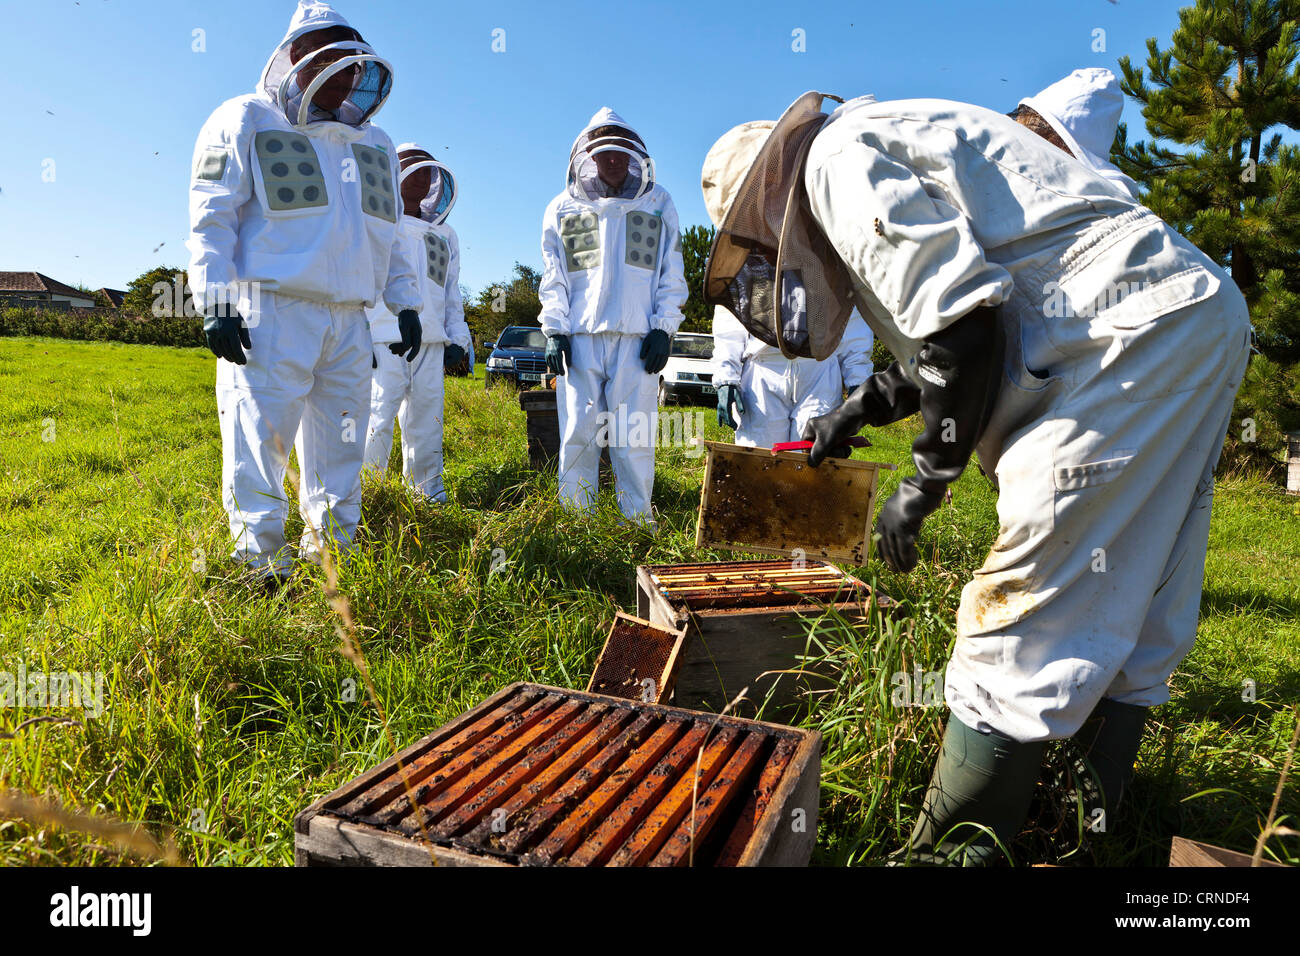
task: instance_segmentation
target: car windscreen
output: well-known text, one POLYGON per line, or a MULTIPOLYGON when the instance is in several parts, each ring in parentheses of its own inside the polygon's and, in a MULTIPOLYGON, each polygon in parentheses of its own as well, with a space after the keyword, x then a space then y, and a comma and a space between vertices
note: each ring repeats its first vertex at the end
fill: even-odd
POLYGON ((528 329, 515 328, 504 331, 495 346, 501 349, 531 349, 544 350, 546 346, 546 335, 539 329, 528 329))
POLYGON ((713 351, 713 341, 711 337, 693 337, 689 338, 675 337, 672 342, 671 356, 676 357, 703 359, 711 359, 713 351))

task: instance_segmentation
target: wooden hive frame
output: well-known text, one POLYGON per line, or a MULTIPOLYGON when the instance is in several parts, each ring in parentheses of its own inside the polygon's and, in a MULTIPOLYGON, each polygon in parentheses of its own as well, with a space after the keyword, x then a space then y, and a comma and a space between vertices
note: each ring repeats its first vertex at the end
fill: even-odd
POLYGON ((667 630, 656 627, 647 621, 617 611, 616 616, 588 683, 587 692, 657 703, 668 703, 673 690, 679 658, 686 639, 685 628, 667 630))
POLYGON ((808 465, 807 453, 779 452, 706 440, 707 453, 696 532, 696 546, 765 554, 792 555, 798 550, 802 557, 846 562, 857 567, 866 563, 871 553, 871 530, 879 471, 895 469, 895 465, 829 457, 815 469, 808 465))
POLYGON ((807 865, 815 839, 819 790, 821 737, 817 732, 527 683, 516 683, 307 807, 294 820, 297 865, 343 866, 644 865, 807 865))

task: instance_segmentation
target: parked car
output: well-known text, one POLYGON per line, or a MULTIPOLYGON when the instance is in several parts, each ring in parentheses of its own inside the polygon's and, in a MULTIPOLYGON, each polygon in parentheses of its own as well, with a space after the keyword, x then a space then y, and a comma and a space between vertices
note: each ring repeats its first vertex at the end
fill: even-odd
POLYGON ((483 342, 484 346, 489 352, 485 368, 485 388, 490 388, 495 381, 507 381, 519 388, 539 387, 545 384, 547 377, 545 359, 546 337, 540 328, 512 326, 506 328, 495 342, 483 342))
POLYGON ((713 404, 717 391, 712 384, 713 372, 712 365, 713 335, 700 333, 677 333, 672 339, 669 360, 660 374, 659 387, 659 404, 664 405, 681 402, 713 404))

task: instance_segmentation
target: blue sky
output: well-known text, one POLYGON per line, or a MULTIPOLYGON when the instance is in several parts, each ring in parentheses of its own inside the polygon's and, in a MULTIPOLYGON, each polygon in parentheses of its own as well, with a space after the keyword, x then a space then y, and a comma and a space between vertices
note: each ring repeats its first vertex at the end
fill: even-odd
MULTIPOLYGON (((881 99, 928 96, 961 100, 1004 110, 1079 66, 1115 66, 1121 54, 1144 64, 1147 36, 1166 46, 1182 3, 1169 0, 1053 0, 767 3, 760 0, 592 4, 338 0, 335 6, 395 68, 394 94, 376 120, 398 142, 414 140, 432 149, 460 178, 461 196, 450 220, 462 237, 462 284, 476 291, 509 274, 515 260, 538 266, 541 212, 563 185, 569 147, 577 132, 600 106, 610 105, 642 133, 685 225, 708 222, 699 190, 700 161, 716 138, 737 122, 777 116, 799 93, 812 88, 849 97, 869 92, 881 99), (492 52, 493 30, 504 30, 505 52, 492 52), (1105 30, 1105 52, 1093 52, 1095 30, 1105 30), (794 30, 803 30, 805 52, 794 52, 794 30)), ((7 121, 0 156, 0 271, 37 270, 69 283, 118 287, 157 264, 186 264, 187 190, 194 137, 219 102, 253 89, 269 54, 285 32, 297 0, 40 0, 0 0, 8 62, 0 80, 7 121), (201 30, 206 52, 193 51, 195 30, 201 30)), ((1132 103, 1125 111, 1131 138, 1144 127, 1132 103)))

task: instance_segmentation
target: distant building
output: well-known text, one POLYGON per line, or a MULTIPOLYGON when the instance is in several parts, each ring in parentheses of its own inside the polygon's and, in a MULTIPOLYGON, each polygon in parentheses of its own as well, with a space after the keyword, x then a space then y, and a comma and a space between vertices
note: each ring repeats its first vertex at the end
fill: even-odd
POLYGON ((103 288, 97 291, 104 296, 113 308, 118 309, 122 307, 126 293, 126 291, 106 288, 103 288))
POLYGON ((92 293, 86 293, 37 272, 0 272, 0 300, 7 300, 5 304, 35 305, 41 304, 63 309, 72 308, 92 308, 96 305, 92 293))

